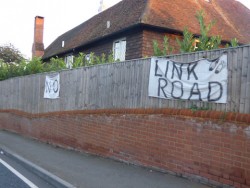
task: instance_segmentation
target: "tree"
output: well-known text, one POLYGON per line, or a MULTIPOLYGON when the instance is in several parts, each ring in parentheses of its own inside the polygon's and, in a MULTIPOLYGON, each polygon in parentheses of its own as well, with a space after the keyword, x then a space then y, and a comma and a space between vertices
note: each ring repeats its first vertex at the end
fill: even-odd
POLYGON ((195 39, 193 35, 190 31, 189 32, 186 26, 183 32, 183 40, 181 41, 180 39, 176 38, 176 40, 178 44, 180 47, 180 49, 181 53, 190 52, 194 52, 195 50, 195 45, 194 47, 195 39))
POLYGON ((215 24, 215 22, 214 20, 209 23, 206 25, 204 20, 205 14, 202 10, 200 11, 198 11, 196 17, 199 23, 200 27, 200 32, 201 34, 198 39, 200 41, 197 43, 197 47, 196 51, 202 51, 207 50, 218 49, 220 44, 221 44, 221 36, 215 36, 209 37, 209 33, 211 29, 215 24))
POLYGON ((1 46, 0 47, 0 60, 1 58, 3 62, 8 63, 19 63, 25 59, 21 53, 18 49, 13 46, 15 45, 9 44, 1 46))
POLYGON ((166 36, 164 36, 163 45, 162 43, 163 48, 161 51, 161 47, 160 49, 158 42, 155 40, 153 40, 153 46, 154 56, 165 56, 171 54, 173 52, 173 48, 170 46, 168 37, 166 36))
MULTIPOLYGON (((204 20, 205 18, 205 14, 202 10, 197 12, 196 17, 199 23, 200 29, 200 35, 197 39, 186 27, 183 32, 183 38, 184 39, 180 40, 176 38, 178 44, 180 48, 180 52, 182 53, 186 52, 203 51, 217 49, 220 47, 221 43, 221 36, 209 36, 209 33, 211 29, 215 24, 214 20, 207 24, 206 25, 204 20), (196 46, 194 46, 195 40, 197 40, 196 46)), ((235 38, 233 38, 230 43, 225 46, 226 47, 237 47, 238 45, 238 40, 235 38)))

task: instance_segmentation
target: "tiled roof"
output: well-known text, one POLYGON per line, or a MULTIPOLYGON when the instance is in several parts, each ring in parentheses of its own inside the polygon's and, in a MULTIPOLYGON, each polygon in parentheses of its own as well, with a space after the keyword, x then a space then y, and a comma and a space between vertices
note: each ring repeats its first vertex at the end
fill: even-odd
POLYGON ((183 28, 187 26, 192 33, 199 34, 199 25, 195 16, 198 10, 204 10, 206 15, 205 20, 208 24, 211 20, 215 20, 216 22, 210 34, 213 35, 221 35, 223 40, 231 41, 230 40, 236 37, 240 42, 245 43, 250 42, 250 10, 248 9, 240 3, 234 0, 173 0, 175 1, 167 0, 149 0, 149 4, 147 9, 144 14, 142 22, 152 25, 173 29, 179 31, 183 30, 183 28))
POLYGON ((144 24, 161 27, 181 32, 186 25, 194 34, 199 34, 199 25, 195 16, 198 10, 204 10, 206 14, 206 21, 216 20, 216 24, 213 28, 210 34, 213 35, 221 35, 223 40, 229 41, 233 38, 237 38, 242 43, 250 43, 250 10, 235 0, 124 0, 114 6, 98 14, 87 21, 60 36, 45 50, 44 59, 60 54, 81 46, 85 45, 94 41, 139 24, 144 24), (111 26, 107 29, 107 21, 110 21, 111 26), (64 41, 65 45, 62 49, 62 41, 64 41))

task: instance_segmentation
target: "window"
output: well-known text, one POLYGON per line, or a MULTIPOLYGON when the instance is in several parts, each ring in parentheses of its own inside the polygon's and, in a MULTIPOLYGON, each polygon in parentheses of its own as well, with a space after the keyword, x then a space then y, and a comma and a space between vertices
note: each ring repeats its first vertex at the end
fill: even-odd
POLYGON ((114 59, 117 60, 124 61, 126 56, 126 39, 122 39, 114 41, 113 48, 114 59))
POLYGON ((86 54, 85 59, 88 63, 90 60, 90 54, 86 54))
POLYGON ((73 65, 73 55, 67 55, 66 57, 65 55, 65 59, 66 67, 70 69, 71 69, 73 65))
POLYGON ((193 46, 194 46, 194 50, 195 49, 199 48, 197 47, 199 42, 200 42, 199 39, 195 39, 193 46))

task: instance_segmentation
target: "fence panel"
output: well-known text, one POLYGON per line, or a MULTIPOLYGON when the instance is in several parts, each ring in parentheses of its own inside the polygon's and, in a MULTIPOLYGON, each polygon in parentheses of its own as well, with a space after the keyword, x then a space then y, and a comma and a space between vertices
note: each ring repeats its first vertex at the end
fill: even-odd
POLYGON ((61 87, 59 99, 52 100, 43 98, 43 94, 45 85, 45 76, 52 73, 47 73, 9 79, 0 82, 0 109, 15 109, 32 113, 41 113, 57 111, 74 110, 99 109, 143 108, 191 108, 194 104, 198 107, 208 107, 213 110, 222 111, 227 111, 245 113, 250 113, 250 45, 234 48, 222 49, 209 51, 185 54, 180 54, 168 56, 170 59, 186 63, 203 58, 207 58, 212 59, 217 58, 226 51, 228 55, 228 100, 227 104, 219 104, 195 101, 179 100, 170 100, 154 98, 148 96, 148 89, 150 66, 151 58, 134 60, 124 62, 86 67, 70 70, 60 71, 60 81, 61 87))

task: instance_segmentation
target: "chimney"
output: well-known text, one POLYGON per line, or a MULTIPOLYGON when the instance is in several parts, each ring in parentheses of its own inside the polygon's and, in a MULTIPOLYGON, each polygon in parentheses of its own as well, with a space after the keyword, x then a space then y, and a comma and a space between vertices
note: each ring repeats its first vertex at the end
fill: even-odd
POLYGON ((38 16, 35 17, 34 32, 34 42, 32 48, 32 57, 42 57, 44 54, 44 50, 43 37, 44 21, 44 17, 38 16))

